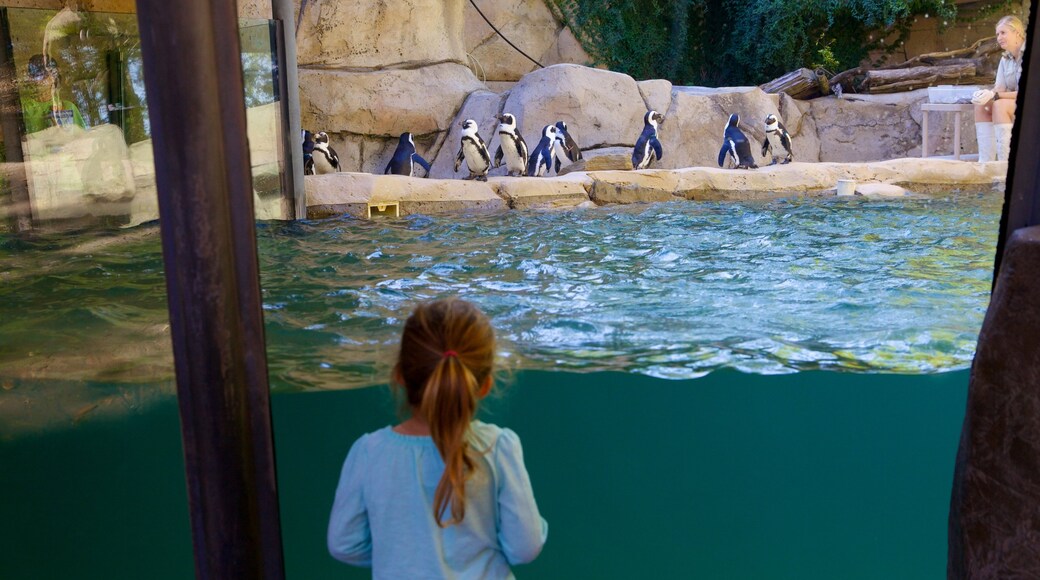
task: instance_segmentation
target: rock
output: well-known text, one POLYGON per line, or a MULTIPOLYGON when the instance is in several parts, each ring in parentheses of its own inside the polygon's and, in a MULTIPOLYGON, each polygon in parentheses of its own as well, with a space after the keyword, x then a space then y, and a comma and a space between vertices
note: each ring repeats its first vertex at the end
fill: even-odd
POLYGON ((637 85, 642 96, 647 110, 654 110, 659 112, 663 115, 667 115, 672 99, 672 82, 662 79, 656 79, 652 80, 638 81, 637 85))
POLYGON ((572 179, 568 180, 552 178, 497 177, 490 180, 492 187, 496 188, 498 195, 507 200, 511 209, 553 209, 574 207, 589 201, 589 196, 583 184, 584 177, 578 180, 572 179))
MULTIPOLYGON (((297 54, 300 67, 314 66, 326 68, 381 69, 393 66, 427 65, 445 62, 468 63, 463 43, 463 0, 411 0, 407 2, 388 2, 384 0, 359 0, 354 2, 307 2, 297 25, 297 54)), ((307 88, 301 71, 301 92, 307 88)), ((296 0, 296 8, 299 15, 300 0, 296 0)))
POLYGON ((679 177, 676 172, 663 170, 622 171, 605 171, 588 174, 594 180, 589 190, 590 198, 598 204, 656 202, 673 201, 682 197, 679 193, 679 177))
POLYGON ((859 162, 920 156, 921 128, 913 115, 914 110, 920 111, 920 103, 928 98, 925 90, 889 95, 865 95, 847 96, 841 99, 832 96, 811 100, 810 113, 816 124, 821 144, 820 161, 859 162))
POLYGON ((581 45, 569 27, 565 26, 560 29, 554 45, 541 61, 543 65, 548 66, 552 64, 569 63, 588 66, 592 59, 581 45))
POLYGON ((718 154, 722 144, 723 130, 731 113, 737 113, 741 119, 739 126, 752 142, 752 153, 758 163, 764 164, 760 153, 761 141, 764 136, 764 120, 767 114, 779 115, 777 95, 769 95, 756 87, 730 92, 699 87, 676 87, 673 92, 671 106, 659 131, 663 149, 663 158, 660 162, 661 168, 702 167, 717 167, 718 154))
POLYGON ((885 197, 901 197, 906 196, 908 192, 903 188, 897 185, 882 183, 865 183, 861 184, 856 184, 855 191, 856 195, 885 197))
POLYGON ((564 175, 576 172, 624 170, 632 170, 631 155, 633 149, 616 147, 614 148, 604 148, 583 152, 583 159, 561 168, 560 175, 564 175))
POLYGON ((305 176, 305 187, 307 196, 308 218, 313 219, 345 214, 361 218, 367 217, 368 203, 398 203, 400 215, 453 211, 495 211, 508 209, 508 203, 497 195, 491 185, 485 182, 454 180, 429 179, 391 175, 376 175, 344 172, 317 176, 305 176))
POLYGON ((528 135, 538 135, 545 125, 562 120, 568 124, 569 130, 583 150, 607 146, 625 145, 632 146, 642 130, 645 107, 635 81, 627 75, 570 64, 559 64, 535 71, 524 76, 509 93, 503 110, 517 116, 522 134, 529 141, 528 135))
MULTIPOLYGON (((543 0, 498 0, 494 2, 481 2, 480 7, 486 17, 511 41, 523 51, 546 66, 555 62, 546 63, 542 59, 554 47, 561 27, 543 0)), ((464 7, 465 19, 465 31, 464 40, 465 48, 478 64, 477 68, 491 81, 517 81, 525 74, 535 69, 537 65, 513 48, 486 23, 468 1, 464 7)))
POLYGON ((420 135, 446 131, 455 113, 468 95, 483 87, 469 69, 461 65, 446 63, 410 70, 394 70, 378 72, 352 72, 300 69, 301 122, 304 127, 313 131, 340 132, 394 138, 407 131, 420 135))
MULTIPOLYGON (((472 93, 466 100, 438 148, 436 157, 431 162, 431 177, 448 179, 468 176, 468 170, 461 165, 458 173, 454 173, 454 163, 461 144, 461 123, 468 118, 477 121, 479 128, 479 134, 489 148, 489 154, 493 160, 499 141, 497 134, 498 121, 496 117, 500 112, 504 96, 483 90, 472 93)), ((488 175, 505 175, 508 170, 504 167, 492 168, 488 175)), ((534 146, 530 137, 522 133, 530 148, 534 146)))

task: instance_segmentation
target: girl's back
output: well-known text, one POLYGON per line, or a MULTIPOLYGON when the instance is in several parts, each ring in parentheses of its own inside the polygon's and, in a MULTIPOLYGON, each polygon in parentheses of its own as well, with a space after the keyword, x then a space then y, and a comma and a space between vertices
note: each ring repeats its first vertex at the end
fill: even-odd
POLYGON ((327 545, 333 557, 350 564, 372 567, 375 578, 512 578, 509 565, 529 562, 539 554, 547 536, 547 524, 539 514, 524 464, 519 439, 514 432, 474 420, 479 401, 491 391, 495 351, 494 333, 486 316, 469 302, 448 299, 421 304, 406 321, 398 361, 393 370, 393 382, 403 388, 411 416, 398 425, 367 434, 352 446, 343 467, 328 528, 327 545))
POLYGON ((434 494, 445 465, 430 437, 403 435, 388 427, 362 437, 354 445, 345 462, 330 522, 328 538, 330 553, 340 560, 353 565, 372 566, 375 578, 511 578, 510 565, 529 562, 537 556, 546 538, 547 526, 538 511, 523 462, 519 438, 510 430, 479 422, 471 423, 471 445, 475 451, 488 450, 478 456, 475 469, 466 486, 466 512, 462 523, 441 528, 433 518, 434 494), (359 520, 367 520, 369 530, 364 529, 359 520))

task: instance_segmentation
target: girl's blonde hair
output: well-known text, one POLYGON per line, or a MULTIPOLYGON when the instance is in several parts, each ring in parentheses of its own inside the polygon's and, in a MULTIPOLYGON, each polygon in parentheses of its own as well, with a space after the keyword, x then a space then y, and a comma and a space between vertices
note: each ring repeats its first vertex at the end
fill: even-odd
POLYGON ((1005 25, 1009 27, 1020 35, 1024 40, 1026 37, 1026 30, 1024 25, 1020 18, 1014 15, 1008 15, 1001 18, 996 24, 995 29, 1005 25))
POLYGON ((471 453, 468 437, 470 425, 475 416, 481 387, 492 375, 495 349, 495 336, 489 320, 474 304, 458 299, 444 299, 421 304, 406 321, 397 363, 394 368, 394 377, 404 388, 409 406, 427 422, 433 440, 445 463, 445 468, 435 492, 433 514, 439 526, 443 527, 461 522, 465 513, 465 486, 476 465, 471 453), (446 523, 443 518, 448 510, 451 517, 446 523))

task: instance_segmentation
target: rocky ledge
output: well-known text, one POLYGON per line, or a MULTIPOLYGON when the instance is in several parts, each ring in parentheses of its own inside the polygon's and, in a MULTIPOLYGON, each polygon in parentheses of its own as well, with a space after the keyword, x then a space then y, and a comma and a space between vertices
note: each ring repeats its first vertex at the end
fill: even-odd
POLYGON ((700 201, 739 201, 801 196, 834 196, 839 179, 854 181, 856 194, 899 196, 913 194, 938 194, 1002 190, 1007 170, 1006 162, 980 163, 935 159, 904 158, 889 161, 866 163, 794 163, 751 170, 739 170, 699 167, 665 170, 621 171, 575 171, 559 177, 536 178, 491 177, 487 183, 452 179, 430 179, 362 173, 340 173, 306 177, 309 219, 345 214, 367 218, 369 206, 397 203, 400 215, 441 212, 571 208, 586 205, 622 204, 681 200, 700 201))

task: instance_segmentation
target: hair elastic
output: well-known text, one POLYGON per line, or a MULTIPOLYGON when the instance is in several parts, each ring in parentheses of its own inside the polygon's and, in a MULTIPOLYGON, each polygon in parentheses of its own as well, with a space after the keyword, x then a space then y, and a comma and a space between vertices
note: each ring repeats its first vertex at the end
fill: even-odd
POLYGON ((458 357, 458 353, 456 351, 452 350, 448 350, 443 353, 444 358, 445 357, 458 357))

